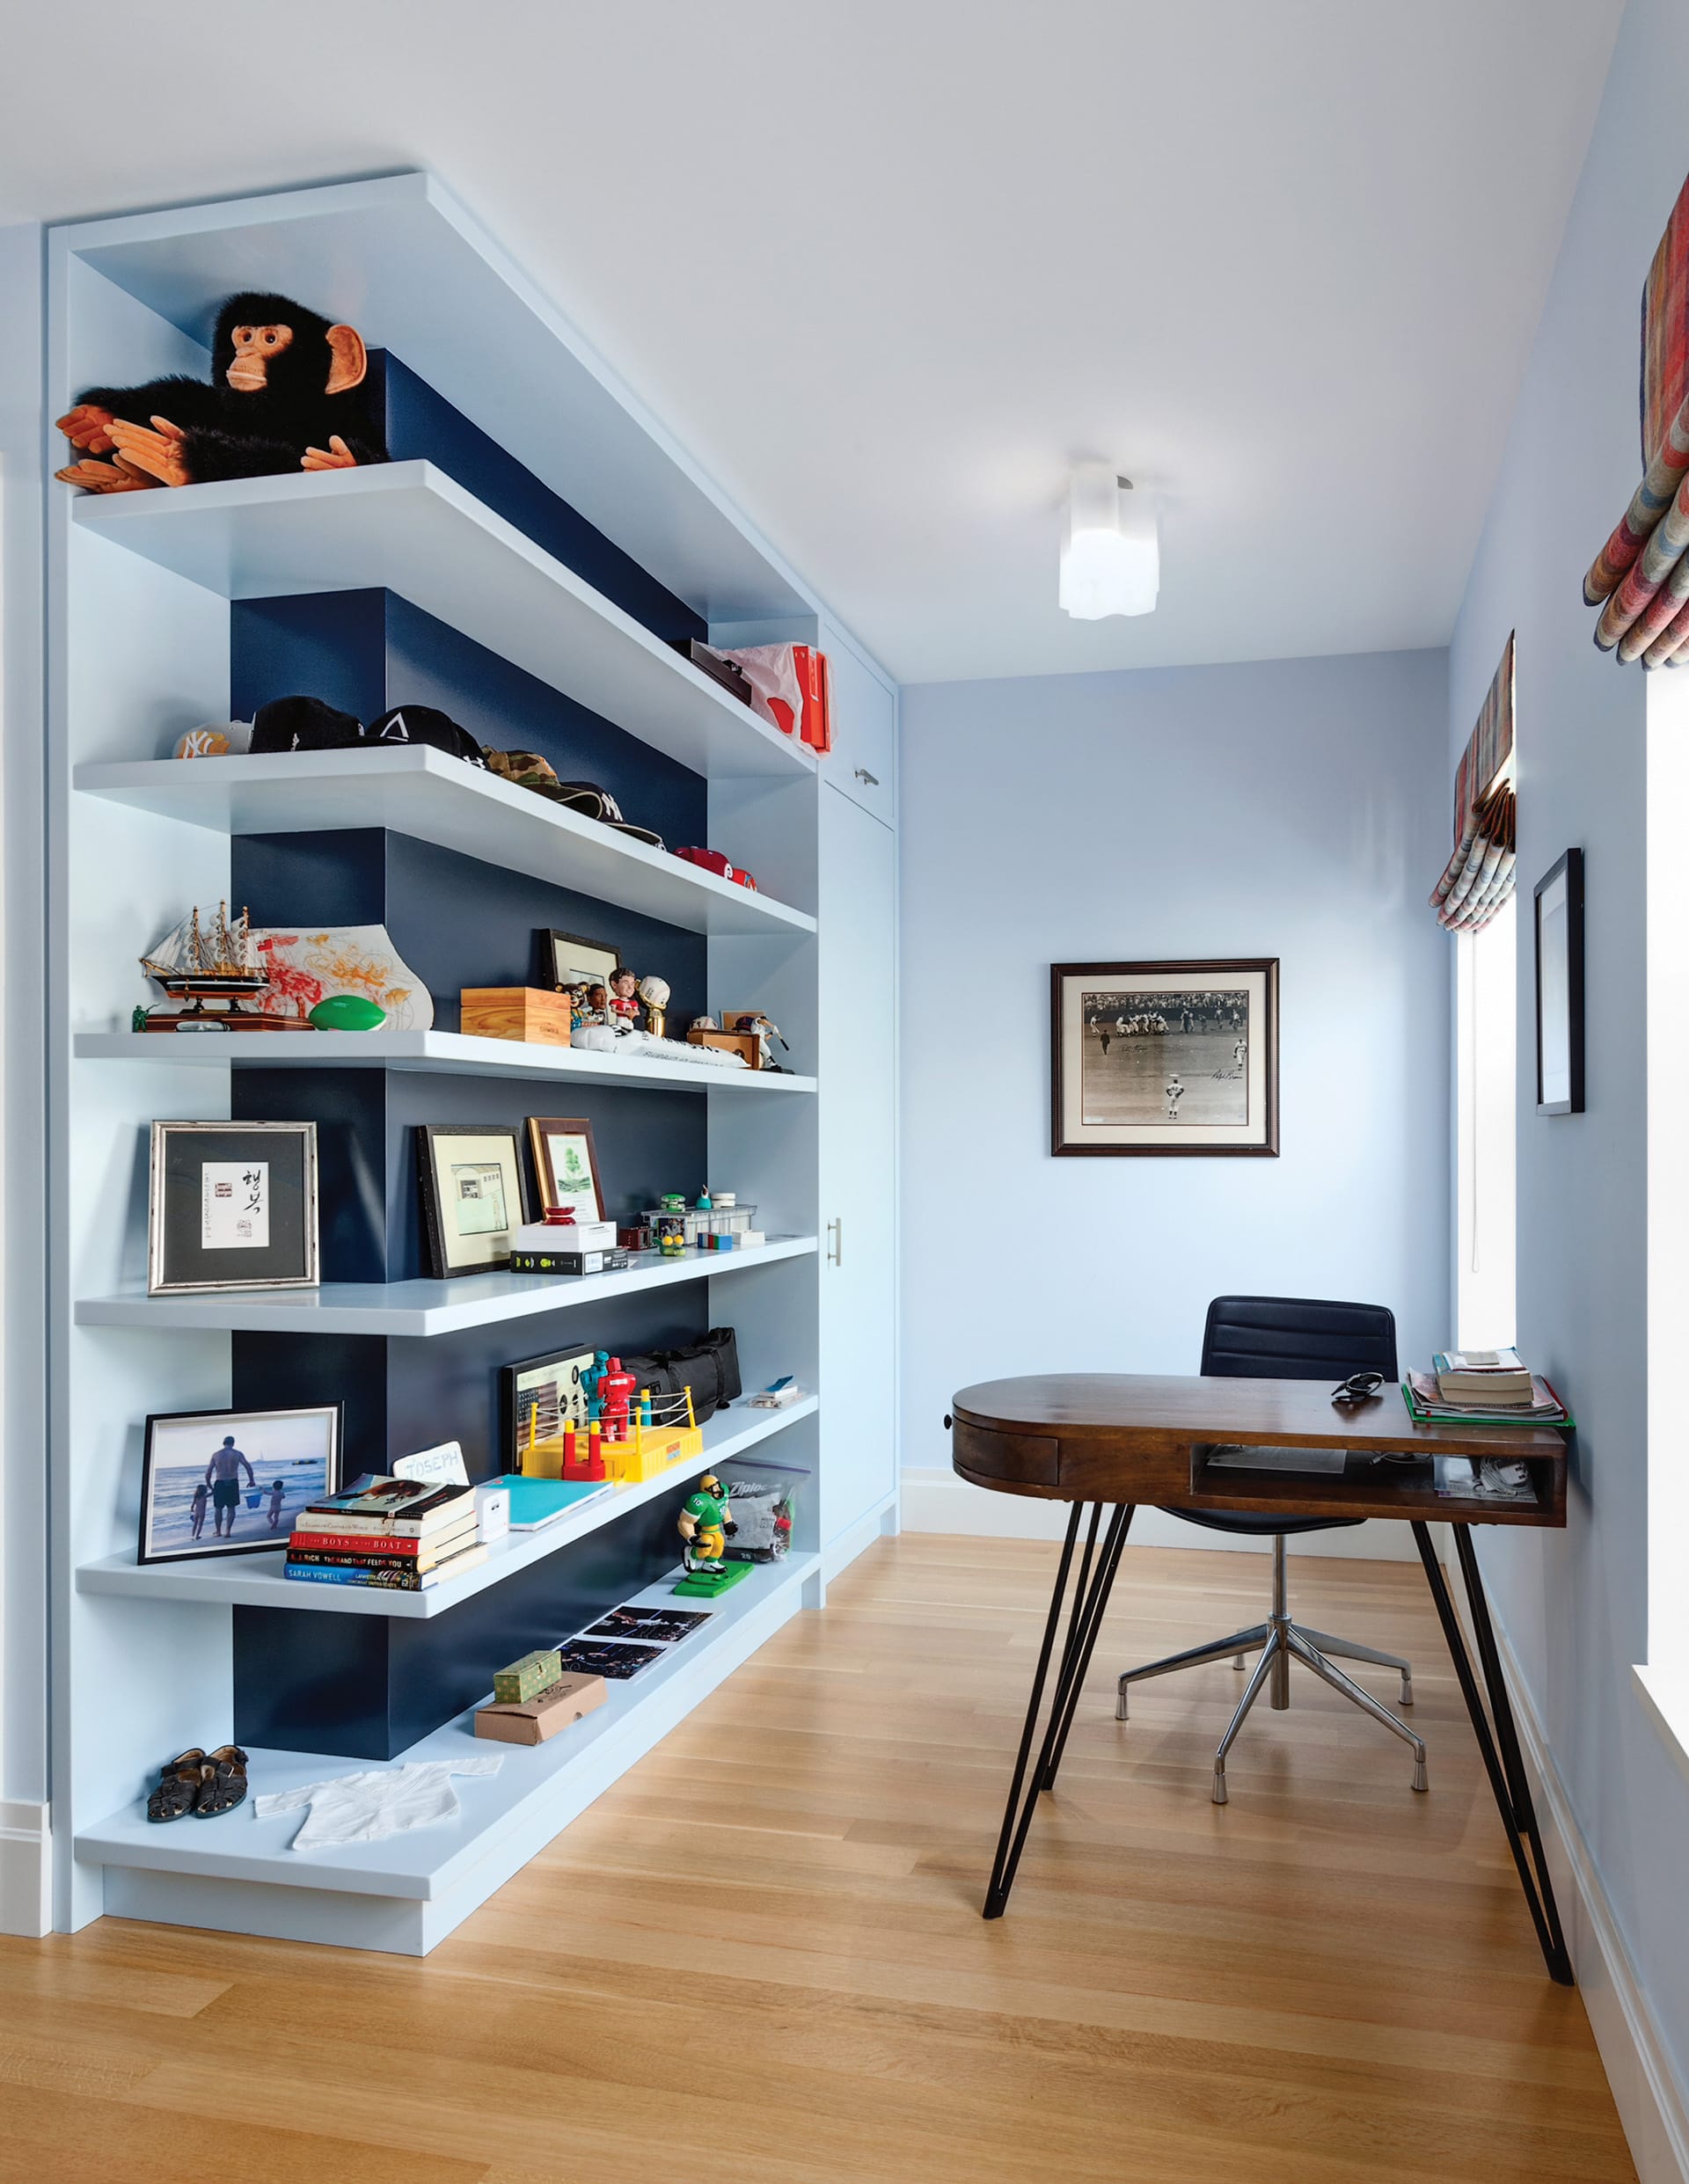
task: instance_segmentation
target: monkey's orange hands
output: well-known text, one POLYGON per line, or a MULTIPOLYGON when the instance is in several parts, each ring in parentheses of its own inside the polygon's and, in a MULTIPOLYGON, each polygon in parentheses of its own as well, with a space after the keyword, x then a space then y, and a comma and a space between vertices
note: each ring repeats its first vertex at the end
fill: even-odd
POLYGON ((309 447, 302 460, 301 468, 308 472, 357 466, 357 459, 340 435, 331 435, 329 450, 309 447))
POLYGON ((115 419, 110 427, 111 438, 120 457, 130 470, 147 473, 150 478, 165 486, 179 486, 193 482, 182 450, 184 430, 157 415, 151 420, 153 431, 115 419))
POLYGON ((90 454, 108 453, 113 445, 108 428, 113 420, 112 413, 94 405, 78 404, 56 421, 56 427, 77 448, 90 454))
POLYGON ((55 472, 57 479, 98 493, 110 493, 154 487, 159 483, 157 479, 113 462, 88 459, 55 472))

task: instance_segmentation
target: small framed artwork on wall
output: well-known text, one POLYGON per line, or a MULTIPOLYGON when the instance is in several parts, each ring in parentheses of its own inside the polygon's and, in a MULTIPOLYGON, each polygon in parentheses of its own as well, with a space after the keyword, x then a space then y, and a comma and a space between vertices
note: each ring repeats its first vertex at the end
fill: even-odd
POLYGON ((1585 1112, 1583 860, 1581 848, 1569 848, 1556 862, 1534 889, 1537 1112, 1546 1116, 1585 1112))
POLYGON ((1278 1150, 1278 961, 1277 958, 1058 964, 1051 969, 1052 1153, 1057 1156, 1277 1156, 1278 1150))
POLYGON ((494 1126, 422 1125, 418 1130, 420 1193, 432 1272, 436 1278, 501 1270, 509 1266, 512 1232, 527 1219, 517 1136, 512 1129, 494 1126))
POLYGON ((157 1121, 150 1127, 148 1294, 316 1286, 319 1279, 316 1124, 311 1121, 157 1121))
POLYGON ((567 1208, 581 1223, 604 1219, 603 1194, 591 1121, 586 1118, 529 1118, 528 1127, 543 1211, 548 1213, 567 1208))

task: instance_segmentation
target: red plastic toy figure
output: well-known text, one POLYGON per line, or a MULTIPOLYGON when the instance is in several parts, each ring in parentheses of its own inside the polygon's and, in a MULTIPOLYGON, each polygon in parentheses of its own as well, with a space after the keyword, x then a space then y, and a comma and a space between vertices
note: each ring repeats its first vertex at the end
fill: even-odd
POLYGON ((602 1410, 603 1438, 610 1441, 625 1442, 629 1436, 631 1402, 638 1389, 636 1376, 623 1370, 618 1357, 612 1356, 605 1371, 599 1377, 596 1393, 602 1410))

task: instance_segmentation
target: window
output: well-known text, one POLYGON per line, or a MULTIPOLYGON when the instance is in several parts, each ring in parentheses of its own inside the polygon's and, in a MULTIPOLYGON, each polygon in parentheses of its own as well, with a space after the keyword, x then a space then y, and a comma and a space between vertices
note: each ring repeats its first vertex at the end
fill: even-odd
POLYGON ((1457 1183, 1455 1340, 1460 1348, 1503 1348, 1516 1340, 1516 1155, 1518 1019, 1517 949, 1518 912, 1516 894, 1481 931, 1456 936, 1456 1114, 1457 1183))

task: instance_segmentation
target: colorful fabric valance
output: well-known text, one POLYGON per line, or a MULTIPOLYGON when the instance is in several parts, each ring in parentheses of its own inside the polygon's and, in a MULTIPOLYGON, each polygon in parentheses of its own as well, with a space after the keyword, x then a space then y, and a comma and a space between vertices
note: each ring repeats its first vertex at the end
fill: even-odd
POLYGON ((1644 668, 1689 665, 1689 179, 1685 182, 1651 264, 1642 297, 1640 405, 1644 475, 1627 511, 1585 577, 1585 603, 1602 606, 1594 641, 1625 663, 1641 657, 1644 668))
POLYGON ((1516 880, 1516 797, 1513 766, 1515 639, 1511 632, 1456 772, 1454 801, 1454 850, 1429 900, 1440 923, 1446 930, 1475 931, 1488 923, 1514 890, 1516 880))

